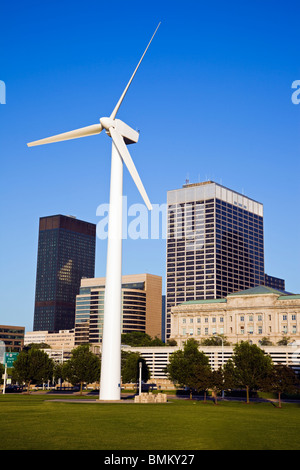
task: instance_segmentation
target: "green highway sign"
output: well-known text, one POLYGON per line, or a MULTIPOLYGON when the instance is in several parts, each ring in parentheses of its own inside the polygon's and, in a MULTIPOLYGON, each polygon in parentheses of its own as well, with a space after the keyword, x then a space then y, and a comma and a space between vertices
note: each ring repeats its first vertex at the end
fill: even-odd
POLYGON ((8 352, 10 353, 5 353, 5 363, 7 364, 7 368, 9 368, 13 367, 13 365, 18 356, 19 353, 15 352, 8 352))

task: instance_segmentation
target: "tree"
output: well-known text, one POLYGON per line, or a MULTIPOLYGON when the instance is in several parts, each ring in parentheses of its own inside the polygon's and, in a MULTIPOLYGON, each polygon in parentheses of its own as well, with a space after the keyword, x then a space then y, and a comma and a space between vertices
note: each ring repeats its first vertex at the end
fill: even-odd
POLYGON ((177 341, 173 338, 171 338, 167 340, 167 345, 170 346, 177 346, 177 341))
POLYGON ((89 345, 82 345, 72 350, 71 354, 71 358, 63 365, 63 374, 64 378, 68 380, 72 385, 80 384, 80 396, 82 393, 83 383, 89 383, 98 382, 100 379, 100 372, 101 362, 99 357, 90 351, 89 345))
POLYGON ((126 333, 121 335, 121 343, 124 344, 131 346, 137 347, 148 346, 165 346, 165 343, 161 342, 163 341, 156 337, 154 339, 149 335, 145 333, 141 332, 133 331, 135 332, 126 333))
POLYGON ((211 385, 210 383, 214 396, 215 403, 217 406, 217 396, 224 388, 224 377, 223 370, 224 369, 220 368, 212 371, 211 376, 211 385))
POLYGON ((42 383, 52 379, 53 373, 54 363, 45 352, 39 349, 32 348, 27 351, 25 350, 21 351, 14 363, 13 372, 13 380, 26 384, 28 395, 30 392, 30 388, 31 384, 42 383))
POLYGON ((198 342, 193 339, 189 339, 185 344, 183 350, 176 351, 171 355, 169 363, 167 367, 167 374, 170 380, 177 383, 181 386, 186 386, 190 388, 190 398, 192 398, 192 389, 194 388, 199 389, 199 367, 204 366, 209 368, 209 361, 206 355, 198 349, 198 342))
POLYGON ((297 393, 299 390, 299 380, 294 370, 288 366, 281 364, 277 364, 279 365, 274 365, 268 374, 261 383, 261 388, 266 391, 271 392, 277 393, 278 397, 278 404, 279 408, 283 407, 281 406, 281 396, 283 393, 290 394, 297 393))
POLYGON ((36 349, 51 349, 51 346, 46 343, 30 343, 25 346, 24 346, 23 350, 36 349))
POLYGON ((261 345, 264 346, 272 346, 273 344, 269 339, 268 337, 263 337, 260 342, 261 345))
POLYGON ((142 362, 142 380, 145 382, 149 381, 150 375, 149 369, 144 358, 141 357, 139 353, 132 352, 122 351, 121 366, 122 383, 132 383, 130 382, 137 383, 139 380, 139 363, 142 362))
POLYGON ((223 369, 223 374, 224 386, 223 384, 224 390, 229 390, 234 388, 235 387, 234 374, 234 365, 231 359, 229 360, 228 360, 223 369))
POLYGON ((1 362, 0 364, 0 384, 4 383, 3 382, 2 376, 3 376, 5 372, 5 368, 3 364, 1 362))
POLYGON ((277 342, 277 345, 281 346, 285 346, 289 344, 288 343, 290 342, 290 337, 283 335, 282 339, 277 342))
POLYGON ((62 382, 63 380, 63 365, 60 361, 59 363, 55 363, 53 372, 53 376, 56 383, 60 381, 62 382))
POLYGON ((207 364, 196 364, 193 369, 194 374, 190 376, 190 386, 196 390, 199 393, 203 391, 204 393, 204 403, 206 403, 206 400, 207 392, 211 385, 211 376, 212 372, 209 365, 207 364))
MULTIPOLYGON (((222 340, 220 336, 215 337, 215 336, 210 337, 212 338, 208 338, 201 340, 201 345, 206 346, 221 346, 222 344, 222 340)), ((223 344, 227 346, 231 344, 225 339, 227 338, 223 337, 223 344)))
POLYGON ((151 340, 150 346, 165 346, 165 344, 161 339, 156 336, 151 340))
POLYGON ((224 368, 227 373, 230 372, 232 375, 234 385, 240 388, 246 388, 247 404, 249 403, 249 391, 254 390, 259 388, 259 385, 271 370, 272 366, 272 359, 267 355, 257 346, 244 341, 235 345, 232 359, 227 362, 224 368))

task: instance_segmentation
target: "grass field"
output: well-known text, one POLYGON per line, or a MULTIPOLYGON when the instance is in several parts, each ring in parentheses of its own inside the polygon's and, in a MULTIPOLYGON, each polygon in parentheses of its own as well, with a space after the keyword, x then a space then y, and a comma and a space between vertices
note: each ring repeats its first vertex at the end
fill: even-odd
POLYGON ((248 405, 242 402, 221 402, 216 407, 212 402, 204 403, 191 400, 169 400, 167 404, 101 403, 83 403, 75 403, 72 399, 67 403, 52 401, 58 398, 42 395, 5 395, 0 397, 0 450, 151 450, 299 450, 300 416, 300 404, 284 404, 282 410, 269 403, 252 403, 248 405))

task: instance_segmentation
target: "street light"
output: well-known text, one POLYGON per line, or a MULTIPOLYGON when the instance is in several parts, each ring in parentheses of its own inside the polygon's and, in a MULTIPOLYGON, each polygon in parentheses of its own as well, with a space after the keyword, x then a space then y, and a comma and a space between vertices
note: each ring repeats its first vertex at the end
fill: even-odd
MULTIPOLYGON (((213 333, 214 336, 220 339, 221 339, 222 347, 222 369, 223 371, 224 363, 224 342, 222 337, 213 333)), ((222 390, 222 398, 224 398, 224 390, 222 390)))
POLYGON ((142 362, 139 362, 139 395, 141 395, 141 390, 142 374, 142 362))
POLYGON ((7 362, 5 362, 5 368, 4 377, 3 390, 3 394, 5 394, 5 392, 7 381, 7 362))
POLYGON ((214 337, 221 339, 222 345, 222 369, 224 365, 224 349, 223 351, 224 342, 222 337, 213 333, 214 337))

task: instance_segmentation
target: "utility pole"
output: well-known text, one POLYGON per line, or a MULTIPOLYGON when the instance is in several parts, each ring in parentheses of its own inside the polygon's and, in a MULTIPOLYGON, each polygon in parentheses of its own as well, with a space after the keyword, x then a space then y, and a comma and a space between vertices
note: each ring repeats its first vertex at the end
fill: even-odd
POLYGON ((141 395, 141 389, 142 373, 142 362, 139 362, 139 395, 141 395))

